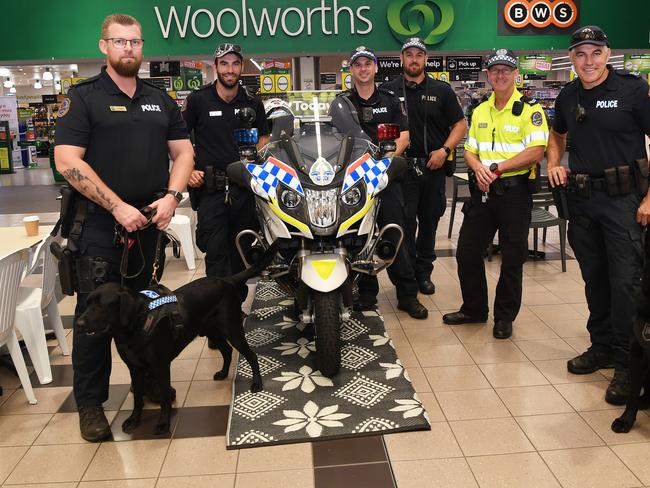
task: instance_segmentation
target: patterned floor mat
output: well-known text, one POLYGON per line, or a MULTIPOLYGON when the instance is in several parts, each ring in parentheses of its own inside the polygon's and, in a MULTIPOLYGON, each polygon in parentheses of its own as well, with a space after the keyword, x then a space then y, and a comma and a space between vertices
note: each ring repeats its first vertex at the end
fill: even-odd
POLYGON ((230 449, 348 437, 360 435, 430 429, 427 413, 414 390, 407 372, 397 357, 392 341, 386 332, 382 317, 375 312, 353 313, 353 317, 342 325, 343 342, 340 374, 331 379, 323 376, 315 368, 315 348, 313 328, 292 320, 287 314, 293 302, 274 281, 260 281, 257 286, 252 310, 245 324, 247 341, 258 356, 265 389, 257 393, 250 393, 251 369, 242 356, 238 362, 227 433, 227 447, 230 449))

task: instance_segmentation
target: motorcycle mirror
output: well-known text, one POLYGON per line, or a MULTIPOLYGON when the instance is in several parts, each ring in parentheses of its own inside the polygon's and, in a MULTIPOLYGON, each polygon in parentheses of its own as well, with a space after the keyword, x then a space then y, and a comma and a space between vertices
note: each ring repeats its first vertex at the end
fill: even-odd
POLYGON ((238 115, 239 119, 244 125, 245 123, 246 128, 251 128, 256 119, 256 114, 254 110, 250 107, 246 107, 239 110, 238 115))

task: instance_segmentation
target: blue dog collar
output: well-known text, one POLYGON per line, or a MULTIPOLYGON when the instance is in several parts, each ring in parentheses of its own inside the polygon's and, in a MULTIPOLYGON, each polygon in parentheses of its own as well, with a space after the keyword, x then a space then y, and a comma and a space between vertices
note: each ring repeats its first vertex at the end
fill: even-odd
POLYGON ((153 300, 159 298, 160 296, 157 292, 150 290, 143 290, 139 292, 148 298, 149 298, 153 300))

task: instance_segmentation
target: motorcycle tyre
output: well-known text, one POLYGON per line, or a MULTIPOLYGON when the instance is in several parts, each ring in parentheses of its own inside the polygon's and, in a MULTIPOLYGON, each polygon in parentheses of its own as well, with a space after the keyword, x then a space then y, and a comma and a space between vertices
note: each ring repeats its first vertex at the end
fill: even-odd
POLYGON ((333 377, 339 372, 341 359, 341 340, 340 331, 341 327, 340 310, 340 295, 338 291, 326 292, 327 293, 313 291, 314 316, 316 355, 317 367, 324 376, 329 377, 333 377))

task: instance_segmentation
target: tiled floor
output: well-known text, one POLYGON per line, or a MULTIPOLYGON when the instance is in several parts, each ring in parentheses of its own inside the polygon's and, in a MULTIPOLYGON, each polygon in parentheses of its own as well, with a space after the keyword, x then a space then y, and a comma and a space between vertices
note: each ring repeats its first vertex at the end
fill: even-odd
MULTIPOLYGON (((54 384, 36 390, 38 405, 28 406, 15 377, 0 366, 0 382, 6 389, 0 400, 0 482, 1 486, 104 487, 376 487, 518 487, 650 487, 650 417, 642 412, 633 431, 626 435, 612 433, 608 426, 621 410, 603 401, 610 371, 583 376, 567 374, 565 360, 582 351, 588 342, 584 325, 587 313, 577 262, 567 261, 568 273, 561 273, 557 251, 558 231, 549 231, 546 261, 529 261, 525 266, 523 305, 511 340, 497 341, 491 335, 491 325, 444 326, 441 314, 457 309, 461 301, 453 253, 462 216, 459 211, 451 240, 446 238, 447 221, 444 217, 439 225, 438 246, 442 251, 434 271, 437 294, 419 297, 431 311, 429 320, 417 321, 396 310, 394 290, 383 274, 380 306, 389 332, 433 423, 430 431, 230 451, 225 450, 225 435, 231 383, 211 381, 211 374, 220 367, 220 358, 198 338, 175 362, 171 376, 178 393, 173 436, 155 438, 150 434, 156 411, 148 410, 144 427, 131 439, 116 434, 116 441, 94 445, 80 439, 71 389, 70 360, 52 345, 54 384)), ((125 418, 133 402, 128 391, 128 371, 115 354, 107 412, 117 426, 125 418)), ((187 271, 183 260, 169 259, 163 281, 181 284, 204 274, 202 260, 195 271, 187 271)), ((499 257, 486 264, 492 301, 499 268, 499 257)), ((71 316, 75 302, 68 297, 60 303, 61 314, 71 316)))

